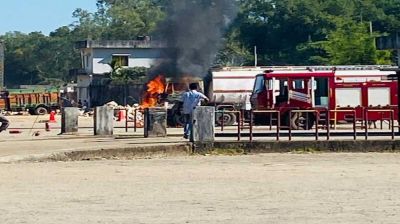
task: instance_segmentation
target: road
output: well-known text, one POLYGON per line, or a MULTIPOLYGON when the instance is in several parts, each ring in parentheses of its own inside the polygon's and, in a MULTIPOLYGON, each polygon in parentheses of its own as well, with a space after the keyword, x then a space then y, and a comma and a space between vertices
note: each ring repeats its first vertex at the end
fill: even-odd
POLYGON ((0 164, 0 223, 176 223, 240 223, 331 223, 397 223, 400 219, 400 174, 400 154, 383 153, 343 154, 325 153, 327 154, 268 154, 241 156, 195 156, 145 160, 69 162, 0 164))

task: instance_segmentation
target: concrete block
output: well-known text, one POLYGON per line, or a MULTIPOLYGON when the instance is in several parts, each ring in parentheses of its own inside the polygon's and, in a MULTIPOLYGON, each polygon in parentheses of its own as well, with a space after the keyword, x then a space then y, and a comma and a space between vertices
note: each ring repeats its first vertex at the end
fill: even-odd
POLYGON ((167 135, 167 109, 164 107, 158 107, 156 108, 149 108, 145 110, 144 129, 144 136, 145 138, 152 137, 166 137, 167 135))
POLYGON ((94 119, 94 135, 108 136, 113 135, 114 116, 114 112, 113 108, 106 106, 100 106, 102 107, 97 107, 95 108, 94 119))
POLYGON ((62 109, 61 128, 61 134, 66 134, 77 133, 78 131, 78 122, 79 112, 78 108, 72 107, 65 107, 62 109))
POLYGON ((214 142, 215 136, 215 107, 206 106, 204 107, 196 107, 196 108, 193 113, 193 142, 198 142, 202 143, 209 142, 214 142))

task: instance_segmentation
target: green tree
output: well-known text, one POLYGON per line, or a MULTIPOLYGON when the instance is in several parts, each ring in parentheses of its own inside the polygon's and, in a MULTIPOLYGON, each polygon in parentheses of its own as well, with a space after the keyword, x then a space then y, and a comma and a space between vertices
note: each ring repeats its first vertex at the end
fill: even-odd
POLYGON ((376 50, 374 39, 377 35, 369 32, 369 24, 350 22, 338 22, 338 26, 336 30, 329 32, 327 40, 315 43, 317 45, 321 47, 326 53, 326 57, 321 62, 334 65, 353 64, 390 64, 390 54, 384 52, 380 52, 376 50))
POLYGON ((75 31, 86 38, 95 40, 100 39, 111 40, 122 39, 127 40, 134 39, 138 36, 150 35, 154 30, 159 22, 163 19, 164 15, 160 1, 144 0, 97 0, 97 11, 94 13, 90 13, 84 10, 80 9, 75 10, 74 16, 77 20, 73 25, 75 31))
POLYGON ((363 57, 354 57, 350 60, 338 60, 342 63, 352 63, 363 64, 369 62, 387 62, 388 52, 378 52, 373 46, 373 42, 366 25, 371 22, 373 30, 382 33, 399 29, 400 2, 393 0, 327 0, 323 1, 317 0, 242 0, 240 13, 234 25, 237 38, 228 39, 228 45, 238 43, 250 52, 253 47, 257 45, 259 56, 259 64, 270 65, 303 65, 320 63, 325 64, 329 62, 338 55, 343 54, 342 49, 332 44, 332 36, 340 36, 343 25, 339 24, 365 24, 361 28, 356 29, 356 25, 345 30, 355 29, 357 37, 349 37, 342 33, 344 40, 349 48, 353 47, 367 55, 363 57), (329 44, 325 44, 325 49, 309 43, 330 42, 332 46, 328 53, 329 44), (363 38, 358 41, 358 37, 363 38))
POLYGON ((227 35, 225 42, 224 48, 219 51, 217 57, 215 64, 217 65, 224 66, 241 66, 251 64, 253 59, 253 55, 238 39, 238 32, 232 31, 227 35))

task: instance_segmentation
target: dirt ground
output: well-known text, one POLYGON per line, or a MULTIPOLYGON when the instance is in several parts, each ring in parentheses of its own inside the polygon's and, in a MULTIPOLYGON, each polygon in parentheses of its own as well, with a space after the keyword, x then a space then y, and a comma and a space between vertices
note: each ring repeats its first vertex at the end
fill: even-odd
POLYGON ((243 156, 199 156, 127 161, 104 161, 0 164, 0 223, 199 223, 357 223, 397 223, 400 219, 400 174, 400 154, 330 154, 270 154, 243 156))

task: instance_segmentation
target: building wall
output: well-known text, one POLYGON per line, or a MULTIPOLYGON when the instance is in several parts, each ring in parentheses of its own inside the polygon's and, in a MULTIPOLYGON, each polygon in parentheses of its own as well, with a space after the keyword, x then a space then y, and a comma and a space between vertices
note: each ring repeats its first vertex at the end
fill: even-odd
POLYGON ((103 74, 111 71, 111 67, 109 65, 111 62, 113 54, 116 55, 129 55, 128 67, 145 67, 149 68, 153 64, 157 63, 157 60, 161 58, 161 49, 155 49, 147 48, 145 49, 137 48, 134 49, 92 49, 91 52, 86 50, 85 54, 92 58, 89 63, 86 64, 85 69, 89 74, 103 74))
POLYGON ((79 75, 77 78, 77 100, 82 100, 80 101, 84 102, 84 100, 90 102, 89 85, 90 87, 91 79, 92 77, 88 75, 79 75))
POLYGON ((92 57, 93 53, 93 49, 82 49, 82 59, 81 57, 82 63, 82 68, 89 74, 91 74, 93 70, 93 61, 92 57))

